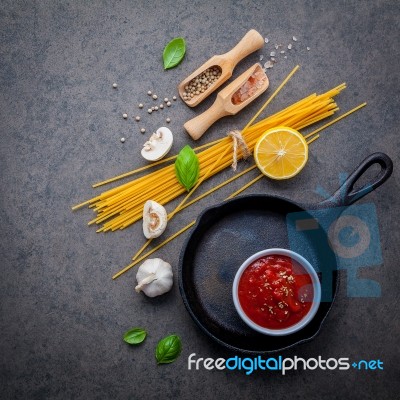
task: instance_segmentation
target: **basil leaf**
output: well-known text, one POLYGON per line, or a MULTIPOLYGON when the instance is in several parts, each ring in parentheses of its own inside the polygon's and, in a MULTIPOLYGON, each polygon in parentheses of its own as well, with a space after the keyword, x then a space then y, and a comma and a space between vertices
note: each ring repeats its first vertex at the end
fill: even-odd
POLYGON ((127 343, 136 345, 142 343, 145 339, 147 335, 146 331, 140 328, 133 328, 125 332, 123 336, 123 340, 127 343))
POLYGON ((177 158, 175 162, 175 171, 177 178, 181 185, 185 187, 188 192, 196 183, 199 177, 200 170, 198 157, 191 147, 189 145, 185 145, 179 153, 177 158))
POLYGON ((164 49, 163 54, 164 69, 168 69, 172 68, 176 66, 181 62, 184 57, 186 51, 186 47, 185 40, 179 37, 172 40, 168 43, 164 49))
POLYGON ((156 348, 156 359, 158 364, 171 363, 177 359, 181 352, 182 347, 180 338, 176 335, 170 335, 159 341, 156 348))

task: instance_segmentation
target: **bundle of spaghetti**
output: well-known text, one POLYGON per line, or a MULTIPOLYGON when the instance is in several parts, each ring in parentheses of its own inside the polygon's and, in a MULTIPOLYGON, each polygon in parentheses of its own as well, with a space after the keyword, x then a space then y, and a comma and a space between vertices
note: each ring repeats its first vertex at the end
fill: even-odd
MULTIPOLYGON (((75 207, 87 204, 97 213, 97 217, 90 221, 89 224, 104 224, 97 232, 114 231, 118 229, 123 229, 141 219, 144 202, 150 199, 164 205, 186 192, 179 183, 174 172, 174 165, 169 165, 103 193, 75 207)), ((258 139, 267 129, 281 125, 287 126, 297 130, 305 128, 334 114, 339 109, 333 98, 339 94, 346 86, 342 84, 320 95, 315 93, 260 121, 243 129, 241 133, 250 151, 252 152, 258 139)), ((232 139, 228 136, 217 141, 211 146, 197 153, 199 159, 201 179, 222 153, 226 153, 206 178, 207 179, 230 166, 232 162, 232 139)), ((242 156, 239 151, 238 160, 242 156)))

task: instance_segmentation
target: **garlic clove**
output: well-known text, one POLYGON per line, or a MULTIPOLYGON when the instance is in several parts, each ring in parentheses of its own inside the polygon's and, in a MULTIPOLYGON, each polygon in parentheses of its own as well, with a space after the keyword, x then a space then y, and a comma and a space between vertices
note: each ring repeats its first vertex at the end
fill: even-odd
POLYGON ((138 285, 134 288, 138 292, 142 291, 149 297, 155 297, 163 294, 167 292, 172 288, 173 282, 173 274, 171 265, 159 258, 146 260, 139 268, 136 277, 138 285))
POLYGON ((167 225, 167 213, 164 207, 160 204, 152 200, 148 200, 144 205, 143 212, 143 233, 147 239, 156 238, 160 236, 165 230, 167 225))
POLYGON ((149 161, 156 161, 164 157, 170 150, 172 146, 173 142, 173 137, 172 133, 168 128, 164 127, 160 127, 150 138, 148 141, 151 145, 146 146, 147 142, 146 141, 145 146, 142 150, 141 153, 144 158, 149 161))

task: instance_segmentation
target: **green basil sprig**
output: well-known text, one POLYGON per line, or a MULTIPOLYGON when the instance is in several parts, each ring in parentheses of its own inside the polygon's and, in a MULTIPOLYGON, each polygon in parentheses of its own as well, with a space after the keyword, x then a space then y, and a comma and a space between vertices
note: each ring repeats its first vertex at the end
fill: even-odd
POLYGON ((138 328, 133 328, 125 332, 123 336, 123 340, 127 343, 136 345, 142 343, 145 339, 147 335, 147 333, 144 329, 138 328))
POLYGON ((168 43, 164 49, 163 53, 163 57, 164 69, 169 69, 174 67, 178 65, 182 60, 185 54, 186 50, 186 44, 184 38, 179 37, 172 40, 168 43))
POLYGON ((199 163, 198 157, 191 147, 189 145, 185 145, 179 153, 177 158, 175 162, 175 171, 177 178, 181 185, 185 187, 188 192, 196 183, 199 177, 200 168, 199 163))
POLYGON ((158 364, 171 363, 177 359, 181 352, 182 347, 180 338, 176 335, 171 335, 164 338, 158 342, 156 349, 156 359, 158 364))

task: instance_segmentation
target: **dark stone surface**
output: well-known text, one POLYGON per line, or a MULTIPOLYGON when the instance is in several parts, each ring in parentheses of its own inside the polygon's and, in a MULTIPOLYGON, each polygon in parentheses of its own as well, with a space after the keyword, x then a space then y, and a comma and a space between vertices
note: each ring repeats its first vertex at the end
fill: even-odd
MULTIPOLYGON (((170 1, 37 2, 2 0, 0 7, 0 169, 1 173, 0 296, 0 395, 1 399, 218 398, 397 399, 399 388, 399 229, 399 134, 398 130, 399 90, 399 2, 394 0, 354 1, 170 1), (380 298, 348 298, 345 273, 338 299, 320 335, 315 340, 282 354, 286 357, 348 357, 352 359, 382 359, 384 371, 295 371, 283 376, 277 372, 256 372, 248 377, 243 372, 188 370, 187 359, 192 352, 199 357, 231 357, 197 329, 182 304, 176 284, 167 296, 151 300, 134 292, 135 274, 133 270, 114 282, 110 276, 128 263, 143 241, 140 224, 116 233, 98 234, 85 224, 93 216, 89 209, 71 212, 71 206, 98 193, 90 184, 143 165, 139 150, 144 140, 131 116, 139 113, 148 133, 160 126, 169 115, 175 138, 173 153, 190 141, 181 127, 185 121, 211 105, 214 96, 195 109, 189 109, 177 100, 171 108, 150 116, 136 108, 139 102, 150 103, 146 91, 153 90, 161 98, 174 95, 179 82, 212 55, 228 51, 252 27, 271 40, 268 45, 239 64, 235 76, 257 61, 262 53, 265 61, 275 42, 287 45, 294 34, 299 39, 269 73, 271 84, 267 93, 237 116, 216 123, 200 143, 221 137, 230 129, 243 127, 261 104, 298 62, 302 68, 268 108, 271 113, 315 91, 322 92, 346 80, 349 88, 336 99, 343 111, 367 100, 368 107, 323 132, 319 141, 313 144, 307 168, 297 177, 287 182, 260 181, 247 192, 280 194, 301 202, 315 203, 321 197, 314 192, 319 185, 331 194, 337 187, 340 173, 351 171, 365 157, 376 150, 388 153, 396 163, 393 178, 363 201, 376 204, 384 263, 378 266, 359 269, 359 276, 377 281, 382 289, 380 298), (175 364, 156 366, 153 350, 158 340, 173 331, 182 337, 184 352, 175 364), (184 36, 189 47, 184 62, 173 70, 163 71, 161 57, 164 45, 175 36, 184 36), (150 333, 145 343, 135 349, 121 341, 122 332, 133 326, 144 326, 150 333), (123 111, 130 115, 129 121, 121 119, 123 111), (111 88, 113 81, 119 84, 117 91, 111 88)), ((242 179, 178 215, 171 224, 171 233, 193 219, 205 206, 219 201, 244 183, 242 179)), ((184 236, 156 253, 176 267, 184 236)), ((228 171, 205 184, 207 188, 232 174, 228 171)))

